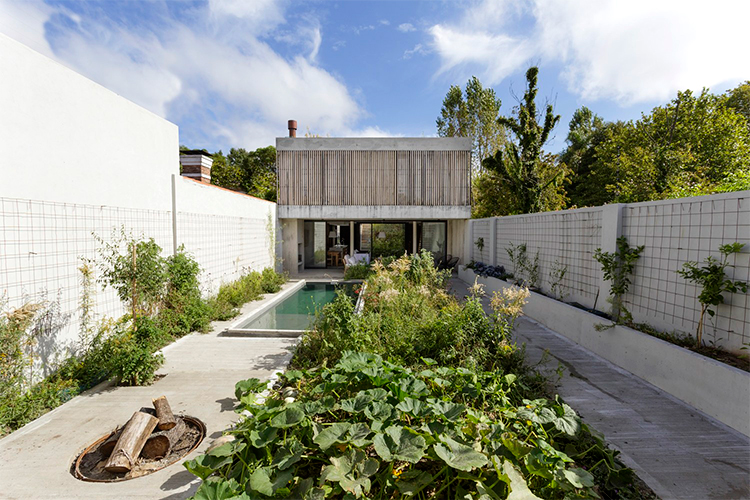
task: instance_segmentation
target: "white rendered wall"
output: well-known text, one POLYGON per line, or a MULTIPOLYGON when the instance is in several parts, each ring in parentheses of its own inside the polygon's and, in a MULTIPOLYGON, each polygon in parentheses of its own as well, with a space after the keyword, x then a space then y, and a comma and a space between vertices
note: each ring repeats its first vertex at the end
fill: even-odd
MULTIPOLYGON (((113 233, 123 230, 139 239, 153 238, 167 256, 182 243, 202 267, 201 282, 206 293, 214 293, 220 284, 237 278, 241 273, 275 265, 268 226, 275 228, 276 204, 172 175, 179 174, 178 127, 55 62, 0 34, 0 63, 7 72, 0 79, 0 148, 3 156, 0 171, 0 312, 31 302, 54 305, 56 327, 45 329, 35 350, 44 364, 64 355, 77 341, 80 317, 82 259, 100 263, 95 235, 109 242, 113 233)), ((96 283, 94 297, 96 318, 117 318, 126 312, 113 290, 96 283)))
POLYGON ((215 293, 221 283, 235 280, 247 272, 275 266, 276 208, 275 203, 227 190, 175 175, 176 231, 176 245, 183 245, 202 267, 201 282, 207 293, 215 293))
POLYGON ((56 62, 0 33, 0 60, 4 73, 0 80, 0 150, 2 154, 0 197, 162 210, 170 210, 170 176, 179 165, 178 127, 56 62))

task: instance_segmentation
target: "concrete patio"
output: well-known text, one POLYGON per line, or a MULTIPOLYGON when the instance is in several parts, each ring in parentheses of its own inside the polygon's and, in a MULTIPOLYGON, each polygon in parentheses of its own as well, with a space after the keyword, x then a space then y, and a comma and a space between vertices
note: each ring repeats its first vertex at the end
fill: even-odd
MULTIPOLYGON (((34 421, 0 441, 0 498, 21 499, 57 498, 128 499, 183 499, 193 495, 200 481, 185 470, 180 461, 150 475, 119 483, 95 483, 79 481, 70 474, 71 463, 86 446, 128 419, 141 406, 150 406, 152 397, 166 395, 175 413, 188 414, 199 418, 207 425, 207 437, 188 458, 196 456, 237 419, 234 411, 234 386, 237 381, 251 377, 267 378, 277 371, 283 370, 290 359, 295 339, 234 338, 217 336, 231 322, 215 322, 212 333, 187 335, 164 349, 165 363, 158 373, 164 375, 151 386, 139 387, 99 386, 34 421)), ((243 315, 261 306, 266 299, 244 305, 243 315)))

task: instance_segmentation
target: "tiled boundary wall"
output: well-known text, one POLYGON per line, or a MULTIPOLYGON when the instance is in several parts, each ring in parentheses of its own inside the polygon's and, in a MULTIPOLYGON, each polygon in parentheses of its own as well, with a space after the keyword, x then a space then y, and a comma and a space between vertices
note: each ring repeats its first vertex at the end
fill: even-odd
MULTIPOLYGON (((162 255, 170 255, 182 244, 201 266, 200 280, 205 295, 215 293, 222 282, 232 281, 245 272, 274 266, 276 204, 175 176, 173 180, 176 218, 171 211, 116 207, 42 201, 0 197, 0 306, 10 310, 29 302, 59 303, 58 326, 48 329, 40 339, 38 351, 45 363, 64 351, 77 340, 80 321, 80 304, 82 292, 80 267, 83 259, 93 259, 94 263, 101 263, 94 234, 110 242, 113 234, 123 229, 137 238, 153 238, 162 249, 162 255)), ((117 318, 126 312, 113 289, 96 283, 94 297, 96 318, 117 318)), ((95 276, 102 274, 95 269, 95 276)))
MULTIPOLYGON (((621 235, 627 237, 630 246, 646 245, 636 264, 629 293, 625 297, 626 306, 637 322, 646 323, 662 331, 670 332, 695 333, 700 312, 699 290, 676 273, 686 261, 702 261, 710 255, 719 258, 719 245, 735 242, 746 244, 741 254, 731 257, 727 276, 750 283, 750 191, 707 196, 630 204, 617 204, 573 210, 472 220, 468 231, 472 260, 502 265, 510 272, 514 271, 506 249, 512 245, 527 244, 527 256, 531 259, 539 252, 539 287, 547 294, 551 294, 552 272, 555 268, 567 269, 562 283, 565 300, 608 311, 609 282, 603 282, 600 264, 593 259, 595 248, 614 252, 616 238, 621 235), (480 237, 485 246, 481 251, 475 243, 480 237)), ((706 321, 704 338, 739 353, 744 344, 750 343, 750 294, 725 294, 725 304, 718 307, 716 316, 706 321)))

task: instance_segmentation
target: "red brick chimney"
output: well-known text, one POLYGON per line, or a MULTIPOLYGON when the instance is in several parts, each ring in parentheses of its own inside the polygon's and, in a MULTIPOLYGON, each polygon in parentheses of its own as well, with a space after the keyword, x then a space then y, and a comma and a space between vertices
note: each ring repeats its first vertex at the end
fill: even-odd
POLYGON ((201 150, 180 151, 180 162, 182 169, 181 175, 194 179, 207 184, 211 184, 211 171, 213 160, 211 155, 201 150))
POLYGON ((288 120, 288 123, 289 137, 292 138, 296 137, 297 124, 297 120, 288 120))

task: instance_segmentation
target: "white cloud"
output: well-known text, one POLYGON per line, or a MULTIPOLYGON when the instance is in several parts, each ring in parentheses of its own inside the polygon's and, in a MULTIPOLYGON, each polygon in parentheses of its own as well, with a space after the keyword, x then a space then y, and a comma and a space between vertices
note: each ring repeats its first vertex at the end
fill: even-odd
POLYGON ((386 26, 390 25, 390 21, 389 21, 386 19, 382 19, 378 22, 382 25, 386 26))
POLYGON ((431 27, 432 44, 442 61, 440 72, 470 68, 479 71, 486 83, 494 84, 533 61, 543 64, 560 64, 570 90, 586 99, 614 99, 624 104, 667 99, 680 89, 698 89, 747 78, 750 71, 750 59, 743 53, 746 42, 746 21, 750 16, 750 2, 715 1, 708 5, 697 1, 663 0, 633 0, 626 2, 614 0, 534 0, 530 3, 520 0, 498 1, 484 0, 474 4, 459 22, 450 25, 440 24, 431 27), (523 35, 517 35, 519 25, 529 27, 523 35))
POLYGON ((51 49, 45 37, 45 31, 44 24, 54 9, 48 6, 42 1, 31 0, 24 2, 9 0, 0 0, 0 32, 49 57, 54 57, 51 49))
POLYGON ((408 59, 412 57, 413 55, 418 54, 424 54, 427 52, 425 48, 422 44, 416 44, 413 49, 406 50, 404 53, 403 57, 404 59, 408 59))
POLYGON ((405 33, 410 32, 416 31, 416 27, 413 24, 409 23, 402 23, 396 28, 400 31, 405 33))
POLYGON ((293 55, 283 57, 261 38, 268 26, 284 23, 283 11, 276 2, 212 1, 194 16, 202 21, 192 26, 165 17, 160 28, 128 28, 88 14, 83 14, 84 21, 74 30, 58 27, 50 48, 45 39, 45 23, 49 23, 51 14, 66 12, 40 3, 34 9, 4 0, 0 0, 0 30, 25 43, 22 37, 46 48, 49 55, 127 98, 166 118, 181 122, 181 135, 195 147, 256 147, 272 144, 274 137, 286 135, 286 119, 297 119, 302 127, 307 126, 333 134, 349 134, 364 113, 344 83, 316 63, 323 36, 317 20, 301 19, 293 28, 299 37, 289 44, 293 55))

